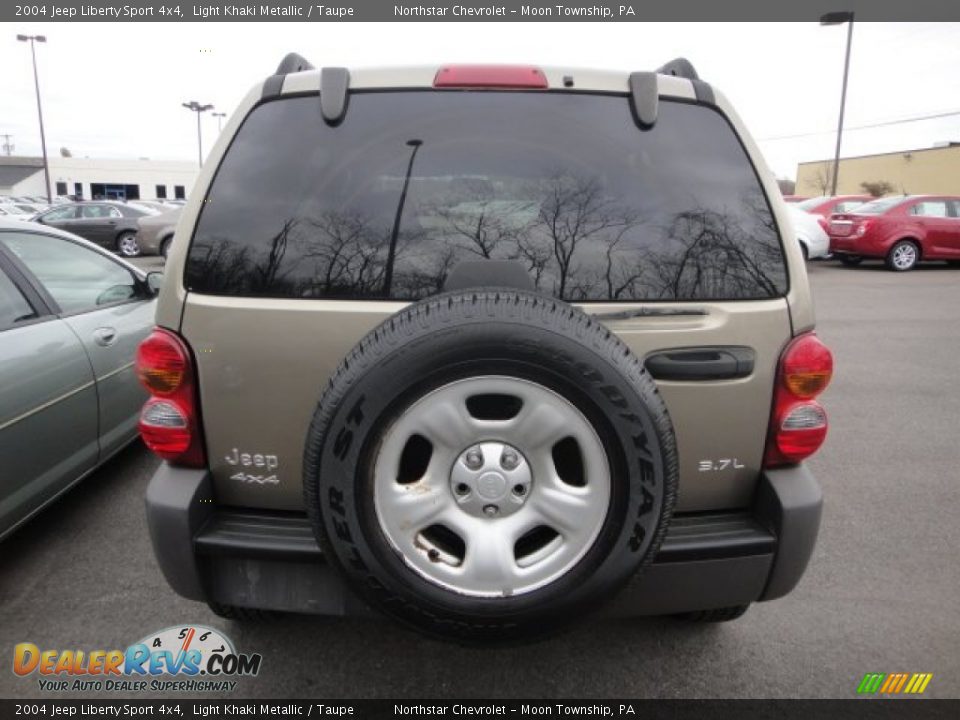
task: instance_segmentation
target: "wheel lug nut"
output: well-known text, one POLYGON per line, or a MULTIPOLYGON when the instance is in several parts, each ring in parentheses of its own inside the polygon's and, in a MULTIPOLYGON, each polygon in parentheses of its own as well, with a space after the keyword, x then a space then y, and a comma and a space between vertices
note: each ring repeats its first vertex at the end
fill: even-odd
POLYGON ((465 456, 465 463, 468 468, 475 470, 483 466, 483 456, 479 449, 475 449, 467 452, 465 456))
POLYGON ((513 487, 513 493, 518 496, 522 496, 526 494, 526 486, 518 484, 513 487))
POLYGON ((468 485, 464 483, 458 483, 455 489, 456 493, 460 495, 466 495, 471 491, 468 485))
POLYGON ((511 450, 504 450, 499 461, 504 470, 511 470, 516 468, 520 464, 519 456, 511 450))
POLYGON ((483 507, 483 511, 485 515, 489 517, 493 517, 497 515, 500 509, 495 505, 490 504, 483 507))

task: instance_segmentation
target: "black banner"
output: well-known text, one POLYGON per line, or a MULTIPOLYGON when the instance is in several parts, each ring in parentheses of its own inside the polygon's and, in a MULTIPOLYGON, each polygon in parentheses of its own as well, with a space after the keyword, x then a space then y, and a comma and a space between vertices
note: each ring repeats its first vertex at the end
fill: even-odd
POLYGON ((0 718, 35 718, 100 717, 104 718, 157 717, 185 719, 235 717, 278 718, 400 718, 418 717, 441 718, 578 718, 622 718, 688 720, 736 719, 807 720, 814 718, 840 718, 933 720, 960 716, 960 700, 895 700, 873 699, 847 700, 614 700, 469 700, 465 701, 435 700, 404 701, 384 700, 216 700, 191 699, 187 700, 42 700, 28 701, 0 700, 0 718))
POLYGON ((550 0, 523 2, 512 0, 464 0, 457 2, 442 0, 354 0, 329 0, 330 4, 299 0, 262 3, 237 1, 181 2, 177 0, 132 0, 128 2, 104 0, 53 0, 1 4, 0 21, 67 22, 244 22, 256 21, 305 22, 440 21, 467 22, 585 21, 592 22, 671 21, 749 21, 770 20, 815 21, 826 12, 840 10, 855 12, 857 21, 960 20, 960 3, 937 0, 843 0, 808 0, 804 2, 771 2, 767 0, 633 0, 573 0, 569 2, 550 0))

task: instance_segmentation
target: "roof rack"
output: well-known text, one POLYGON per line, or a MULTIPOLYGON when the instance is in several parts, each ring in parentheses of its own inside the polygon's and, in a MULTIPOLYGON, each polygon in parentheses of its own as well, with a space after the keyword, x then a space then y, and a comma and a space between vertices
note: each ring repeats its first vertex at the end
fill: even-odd
MULTIPOLYGON (((321 69, 320 84, 320 102, 321 114, 325 122, 332 126, 338 125, 343 119, 347 106, 350 77, 347 69, 338 67, 325 67, 321 69)), ((286 55, 278 66, 275 74, 266 81, 263 92, 265 98, 275 96, 281 91, 284 75, 316 69, 313 65, 298 53, 291 52, 286 55)))
POLYGON ((291 52, 286 55, 278 66, 275 75, 284 75, 292 73, 315 69, 311 63, 297 53, 291 52))
POLYGON ((699 76, 691 62, 685 58, 680 57, 672 60, 659 67, 655 72, 665 75, 670 75, 685 78, 691 80, 700 80, 699 76))

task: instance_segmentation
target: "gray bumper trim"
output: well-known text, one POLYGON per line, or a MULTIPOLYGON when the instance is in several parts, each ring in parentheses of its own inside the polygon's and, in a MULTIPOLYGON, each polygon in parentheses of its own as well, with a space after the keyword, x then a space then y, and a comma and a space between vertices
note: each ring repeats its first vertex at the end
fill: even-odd
MULTIPOLYGON (((198 601, 212 600, 246 607, 327 614, 361 614, 366 611, 323 559, 305 516, 293 513, 240 511, 217 507, 212 501, 212 487, 209 472, 162 465, 147 489, 147 520, 158 563, 172 588, 180 595, 198 601)), ((673 613, 742 604, 784 596, 799 582, 814 549, 822 505, 822 493, 814 476, 803 465, 763 473, 752 511, 677 516, 653 565, 632 581, 610 605, 616 615, 673 613)))
POLYGON ((203 601, 207 599, 198 557, 194 548, 194 537, 209 518, 214 508, 211 482, 208 470, 176 468, 164 462, 151 479, 146 492, 146 511, 148 528, 158 564, 171 587, 180 595, 189 599, 203 601))
POLYGON ((819 528, 823 502, 823 495, 820 485, 805 464, 792 467, 765 471, 758 488, 755 511, 759 520, 772 530, 778 539, 774 561, 766 586, 759 600, 772 600, 786 595, 797 585, 805 570, 814 550, 819 528))

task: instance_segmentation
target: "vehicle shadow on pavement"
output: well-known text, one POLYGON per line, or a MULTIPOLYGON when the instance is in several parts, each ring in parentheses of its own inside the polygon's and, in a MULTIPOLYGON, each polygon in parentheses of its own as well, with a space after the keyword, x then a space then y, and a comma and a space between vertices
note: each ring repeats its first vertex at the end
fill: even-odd
POLYGON ((462 646, 426 638, 382 618, 333 619, 288 616, 259 627, 229 623, 225 628, 238 645, 251 651, 267 646, 297 650, 265 656, 262 675, 244 682, 245 694, 277 696, 289 694, 326 697, 417 698, 459 699, 492 697, 505 698, 661 695, 690 691, 685 679, 678 683, 676 658, 683 657, 689 662, 721 629, 716 626, 698 626, 667 618, 640 618, 627 620, 592 618, 559 635, 526 644, 488 647, 462 646))

